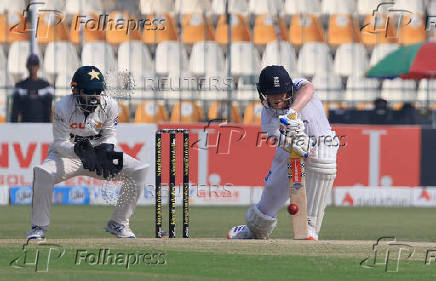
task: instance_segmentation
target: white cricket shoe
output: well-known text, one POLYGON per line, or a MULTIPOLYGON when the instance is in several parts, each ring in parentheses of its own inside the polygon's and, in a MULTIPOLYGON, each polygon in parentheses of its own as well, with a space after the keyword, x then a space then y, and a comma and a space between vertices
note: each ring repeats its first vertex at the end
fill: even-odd
POLYGON ((136 238, 135 234, 132 231, 128 225, 123 225, 116 222, 112 220, 110 220, 105 228, 106 231, 111 233, 115 235, 119 238, 136 238))
POLYGON ((249 226, 243 225, 239 225, 241 226, 236 226, 231 229, 227 234, 227 239, 254 239, 254 235, 253 234, 248 227, 249 226))
POLYGON ((318 239, 318 233, 316 231, 315 227, 313 227, 309 225, 308 228, 308 237, 304 240, 310 240, 317 241, 318 239))
POLYGON ((35 226, 33 225, 31 230, 27 233, 26 239, 29 240, 41 240, 45 239, 45 232, 43 228, 39 226, 35 226))

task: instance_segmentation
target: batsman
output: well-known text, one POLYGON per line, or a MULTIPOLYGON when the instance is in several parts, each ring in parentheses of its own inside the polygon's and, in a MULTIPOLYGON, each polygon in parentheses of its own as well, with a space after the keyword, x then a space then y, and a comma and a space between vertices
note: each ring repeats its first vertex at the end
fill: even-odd
POLYGON ((33 190, 31 220, 31 229, 27 235, 27 239, 44 239, 50 222, 50 210, 52 202, 54 185, 73 177, 81 175, 106 180, 121 181, 121 189, 114 212, 105 229, 120 238, 136 238, 129 226, 129 219, 133 213, 145 180, 148 164, 144 164, 120 151, 117 147, 116 131, 119 111, 117 101, 104 94, 106 87, 104 78, 99 69, 94 66, 82 66, 74 73, 71 84, 72 94, 66 96, 56 103, 54 109, 53 132, 53 141, 50 146, 47 158, 40 165, 33 167, 33 190))
POLYGON ((305 177, 305 186, 307 194, 307 227, 307 237, 302 239, 317 240, 323 220, 325 207, 336 176, 336 157, 339 146, 339 142, 326 117, 322 103, 315 93, 314 86, 308 81, 302 78, 293 80, 283 66, 266 66, 260 73, 257 89, 263 106, 261 118, 261 129, 270 137, 275 138, 277 146, 271 167, 264 181, 264 189, 259 203, 250 207, 245 215, 246 225, 234 226, 227 234, 228 239, 268 239, 277 224, 277 214, 290 197, 290 190, 288 162, 292 150, 304 159, 305 177))

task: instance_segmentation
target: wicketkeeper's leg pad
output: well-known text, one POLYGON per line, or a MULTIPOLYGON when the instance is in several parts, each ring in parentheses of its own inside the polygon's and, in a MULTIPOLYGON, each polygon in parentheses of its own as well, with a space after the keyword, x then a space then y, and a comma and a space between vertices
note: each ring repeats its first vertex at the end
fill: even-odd
POLYGON ((306 181, 307 203, 307 208, 309 220, 309 224, 315 228, 317 233, 320 231, 324 215, 324 211, 336 176, 336 158, 327 159, 311 158, 306 165, 306 181))
POLYGON ((252 233, 256 239, 268 239, 273 231, 277 224, 277 218, 271 217, 262 213, 257 207, 258 206, 254 205, 248 209, 245 216, 247 225, 252 233))

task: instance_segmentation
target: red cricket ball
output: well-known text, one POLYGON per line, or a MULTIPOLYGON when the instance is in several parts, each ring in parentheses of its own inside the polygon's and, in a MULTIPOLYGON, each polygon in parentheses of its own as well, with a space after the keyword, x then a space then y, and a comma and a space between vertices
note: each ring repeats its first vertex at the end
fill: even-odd
POLYGON ((294 215, 298 213, 298 206, 295 204, 293 203, 289 205, 288 208, 288 212, 290 215, 294 215))

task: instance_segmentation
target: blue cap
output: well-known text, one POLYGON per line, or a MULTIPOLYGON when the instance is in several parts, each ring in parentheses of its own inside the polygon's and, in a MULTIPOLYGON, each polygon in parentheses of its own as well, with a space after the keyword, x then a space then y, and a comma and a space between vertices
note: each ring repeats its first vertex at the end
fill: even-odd
POLYGON ((292 90, 293 85, 292 80, 288 73, 283 66, 273 65, 272 66, 268 66, 263 69, 260 74, 258 84, 257 84, 259 92, 260 92, 266 95, 271 94, 279 94, 289 92, 292 90))
POLYGON ((40 61, 38 56, 36 54, 32 54, 27 58, 26 65, 26 66, 33 65, 40 65, 40 61))

